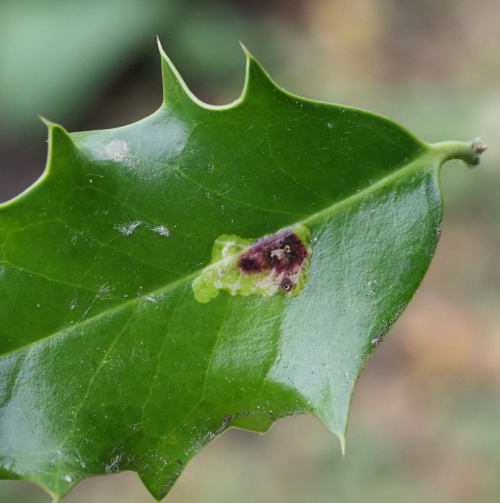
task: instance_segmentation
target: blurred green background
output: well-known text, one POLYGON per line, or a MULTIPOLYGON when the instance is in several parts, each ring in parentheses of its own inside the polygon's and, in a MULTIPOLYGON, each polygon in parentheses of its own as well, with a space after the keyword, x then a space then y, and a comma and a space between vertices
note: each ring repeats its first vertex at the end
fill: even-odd
MULTIPOLYGON (((459 503, 500 501, 500 155, 498 145, 500 134, 500 17, 498 0, 211 0, 85 0, 0 0, 0 201, 6 201, 30 185, 43 171, 46 153, 46 129, 35 115, 40 114, 72 131, 116 127, 141 119, 156 110, 161 102, 160 62, 155 39, 156 34, 196 96, 211 104, 226 104, 238 97, 243 84, 245 59, 237 40, 243 41, 279 85, 300 96, 369 109, 394 119, 426 141, 481 139, 490 146, 480 166, 472 172, 456 161, 443 168, 443 189, 446 208, 444 231, 433 264, 418 294, 363 371, 354 397, 345 460, 341 457, 339 442, 312 416, 282 420, 264 437, 234 429, 221 436, 191 462, 167 499, 171 503, 373 502, 410 502, 459 503)), ((154 502, 133 473, 83 480, 65 500, 69 503, 149 503, 154 502)), ((29 482, 0 482, 0 503, 48 503, 51 499, 29 482)))

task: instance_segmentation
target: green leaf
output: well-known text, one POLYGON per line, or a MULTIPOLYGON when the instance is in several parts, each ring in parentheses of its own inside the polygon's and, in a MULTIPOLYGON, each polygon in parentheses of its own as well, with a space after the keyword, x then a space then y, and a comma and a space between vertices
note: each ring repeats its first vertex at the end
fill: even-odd
POLYGON ((288 94, 276 86, 247 52, 247 79, 241 99, 226 107, 212 107, 197 101, 162 51, 164 103, 155 114, 133 125, 111 130, 68 134, 59 126, 49 123, 49 153, 46 174, 28 191, 0 207, 0 474, 5 478, 34 480, 57 499, 85 476, 135 470, 156 499, 165 496, 191 457, 229 426, 264 432, 279 418, 310 412, 344 441, 353 388, 365 362, 412 297, 427 270, 441 232, 442 206, 438 176, 441 163, 455 157, 475 165, 485 147, 476 143, 424 144, 394 122, 364 111, 305 100, 288 94))

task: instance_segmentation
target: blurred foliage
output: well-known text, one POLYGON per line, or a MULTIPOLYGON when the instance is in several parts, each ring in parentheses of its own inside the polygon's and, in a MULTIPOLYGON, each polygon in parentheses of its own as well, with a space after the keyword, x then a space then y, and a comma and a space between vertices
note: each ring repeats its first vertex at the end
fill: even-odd
POLYGON ((245 59, 236 41, 252 39, 256 48, 264 50, 271 33, 258 23, 254 25, 245 20, 228 2, 212 1, 208 10, 204 1, 160 0, 89 0, 84 3, 64 0, 3 0, 1 4, 0 29, 0 102, 2 106, 2 125, 13 135, 25 135, 38 126, 34 118, 37 113, 72 127, 96 111, 96 103, 123 73, 140 63, 144 72, 152 74, 153 58, 159 62, 153 36, 159 35, 175 58, 182 73, 192 80, 196 76, 202 82, 203 94, 213 86, 230 86, 243 80, 241 68, 245 59))
MULTIPOLYGON (((325 0, 237 1, 125 0, 119 1, 0 0, 0 201, 12 197, 37 177, 44 167, 46 130, 35 118, 38 113, 73 130, 114 127, 140 119, 159 107, 161 99, 160 66, 154 36, 159 35, 165 48, 197 96, 211 103, 228 103, 240 94, 244 76, 244 56, 236 41, 243 41, 277 82, 298 95, 361 107, 383 114, 406 126, 424 140, 470 139, 479 134, 489 148, 480 167, 472 173, 458 163, 447 165, 442 172, 446 212, 442 240, 421 290, 365 368, 355 394, 344 462, 334 438, 311 417, 282 421, 263 437, 236 431, 225 433, 192 462, 167 500, 173 502, 273 501, 386 502, 427 500, 439 503, 485 502, 500 501, 500 393, 500 267, 497 256, 500 249, 500 152, 494 140, 500 137, 500 32, 498 28, 498 0, 325 0)), ((122 502, 153 503, 133 473, 84 481, 68 496, 67 503, 122 502)), ((49 502, 41 490, 26 483, 0 482, 0 502, 49 502)))

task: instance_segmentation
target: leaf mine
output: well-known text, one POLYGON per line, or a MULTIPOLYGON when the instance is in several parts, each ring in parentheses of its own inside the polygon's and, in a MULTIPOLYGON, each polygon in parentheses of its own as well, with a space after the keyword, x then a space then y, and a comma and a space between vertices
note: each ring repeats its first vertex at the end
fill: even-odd
POLYGON ((233 295, 241 295, 246 296, 254 294, 269 297, 280 294, 290 298, 296 297, 303 289, 307 281, 311 249, 308 244, 309 231, 306 227, 302 226, 292 230, 286 230, 260 239, 254 242, 234 235, 222 235, 215 241, 212 252, 212 262, 193 282, 193 290, 196 300, 202 303, 208 302, 219 294, 219 290, 224 290, 233 295))

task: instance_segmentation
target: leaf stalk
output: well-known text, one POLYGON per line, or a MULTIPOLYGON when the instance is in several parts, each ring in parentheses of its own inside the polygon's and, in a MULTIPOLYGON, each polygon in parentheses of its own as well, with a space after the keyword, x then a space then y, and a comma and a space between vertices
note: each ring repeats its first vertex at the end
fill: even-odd
POLYGON ((480 163, 480 155, 487 149, 487 145, 483 144, 477 139, 470 142, 451 141, 443 142, 431 145, 431 148, 441 154, 441 163, 454 159, 462 160, 464 162, 470 167, 474 167, 480 163))

